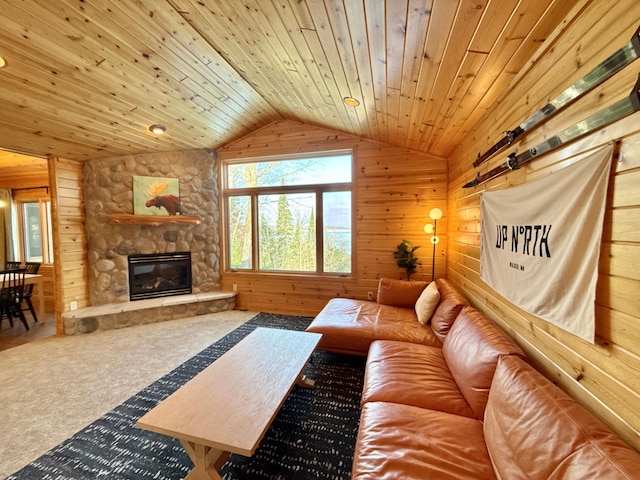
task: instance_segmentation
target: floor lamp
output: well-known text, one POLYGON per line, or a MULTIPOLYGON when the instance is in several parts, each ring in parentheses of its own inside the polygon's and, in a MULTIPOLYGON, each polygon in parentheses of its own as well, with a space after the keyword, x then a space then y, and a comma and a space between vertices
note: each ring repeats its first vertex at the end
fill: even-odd
POLYGON ((433 220, 433 224, 429 223, 424 226, 424 231, 428 234, 432 234, 431 238, 430 240, 433 246, 432 261, 432 281, 434 281, 435 275, 435 264, 436 246, 439 242, 439 238, 437 235, 437 222, 442 216, 442 211, 438 208, 432 208, 428 216, 433 220))

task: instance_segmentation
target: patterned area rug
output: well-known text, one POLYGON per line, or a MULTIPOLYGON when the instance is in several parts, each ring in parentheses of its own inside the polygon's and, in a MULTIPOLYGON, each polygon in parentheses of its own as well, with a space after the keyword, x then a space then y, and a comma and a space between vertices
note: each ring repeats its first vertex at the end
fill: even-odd
MULTIPOLYGON (((285 316, 261 313, 255 317, 50 451, 8 478, 12 480, 52 479, 182 479, 193 467, 190 459, 175 439, 136 428, 135 423, 144 414, 210 364, 257 327, 304 330, 312 319, 308 317, 285 316)), ((316 352, 303 373, 317 381, 314 389, 295 388, 282 407, 253 457, 231 455, 220 472, 224 480, 247 479, 349 479, 360 413, 359 405, 364 375, 364 358, 316 352)))

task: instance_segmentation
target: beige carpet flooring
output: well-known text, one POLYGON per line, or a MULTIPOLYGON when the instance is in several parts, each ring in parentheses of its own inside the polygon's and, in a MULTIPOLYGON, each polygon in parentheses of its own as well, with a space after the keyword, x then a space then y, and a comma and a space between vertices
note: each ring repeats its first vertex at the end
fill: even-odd
POLYGON ((147 386, 257 314, 235 310, 170 321, 69 337, 49 337, 0 352, 0 478, 4 478, 32 461, 147 386))

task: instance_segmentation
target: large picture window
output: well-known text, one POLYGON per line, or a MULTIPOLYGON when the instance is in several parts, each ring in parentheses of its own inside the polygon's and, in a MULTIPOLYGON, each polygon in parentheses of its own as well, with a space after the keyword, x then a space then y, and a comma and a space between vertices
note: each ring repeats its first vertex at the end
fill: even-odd
POLYGON ((224 194, 226 215, 227 265, 229 269, 262 272, 287 272, 315 274, 351 274, 352 267, 352 155, 342 152, 329 155, 294 158, 263 158, 250 161, 225 162, 223 169, 225 180, 224 194))

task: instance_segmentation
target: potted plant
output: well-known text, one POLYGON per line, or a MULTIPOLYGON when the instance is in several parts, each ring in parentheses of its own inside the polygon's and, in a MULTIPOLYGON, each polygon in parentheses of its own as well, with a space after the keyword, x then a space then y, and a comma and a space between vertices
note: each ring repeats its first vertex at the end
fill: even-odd
POLYGON ((406 270, 407 276, 407 280, 410 280, 410 276, 416 271, 417 265, 421 265, 421 263, 415 255, 415 251, 421 246, 414 246, 409 240, 403 240, 397 247, 396 251, 394 253, 394 257, 396 260, 397 266, 406 270))

